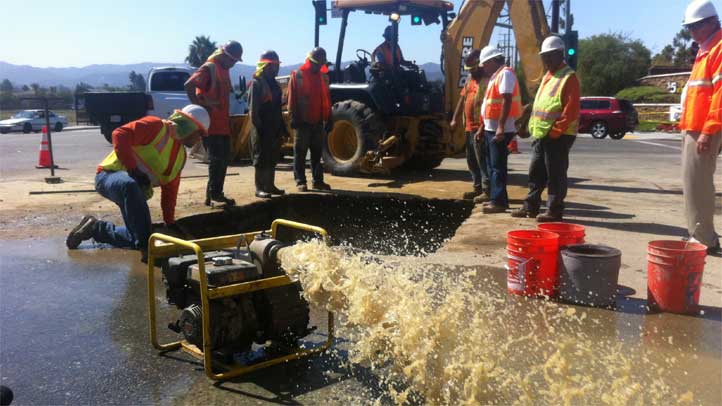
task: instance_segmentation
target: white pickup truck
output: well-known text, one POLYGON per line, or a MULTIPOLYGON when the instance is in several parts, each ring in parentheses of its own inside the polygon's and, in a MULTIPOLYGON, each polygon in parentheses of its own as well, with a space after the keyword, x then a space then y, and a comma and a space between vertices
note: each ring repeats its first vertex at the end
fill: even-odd
MULTIPOLYGON (((176 109, 180 109, 190 103, 185 90, 184 85, 194 71, 184 67, 159 67, 151 69, 147 77, 145 92, 90 92, 85 94, 85 107, 91 122, 101 127, 101 132, 108 142, 112 142, 112 133, 116 128, 129 122, 148 115, 166 118, 176 109)), ((230 106, 231 114, 245 112, 245 102, 232 93, 230 97, 230 106)))

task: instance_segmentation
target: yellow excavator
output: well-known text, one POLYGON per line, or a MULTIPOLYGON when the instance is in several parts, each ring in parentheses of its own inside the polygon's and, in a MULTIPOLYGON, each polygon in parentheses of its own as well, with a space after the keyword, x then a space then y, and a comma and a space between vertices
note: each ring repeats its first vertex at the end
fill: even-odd
MULTIPOLYGON (((444 158, 463 154, 465 146, 463 129, 451 130, 449 121, 468 77, 463 68, 463 59, 470 51, 487 45, 497 21, 506 3, 514 32, 528 91, 531 95, 543 76, 543 66, 537 50, 549 30, 541 0, 466 0, 456 15, 453 3, 441 0, 333 0, 333 9, 342 17, 334 66, 330 69, 333 129, 326 137, 323 154, 325 169, 336 175, 347 176, 363 173, 372 174, 388 174, 396 168, 431 169, 439 166, 444 158), (408 19, 413 25, 440 25, 441 51, 440 61, 444 78, 443 87, 429 82, 423 70, 413 63, 400 63, 395 50, 398 46, 398 29, 402 20, 408 19), (391 66, 380 66, 370 61, 371 53, 362 49, 356 50, 357 60, 342 68, 344 44, 352 15, 357 12, 380 15, 388 19, 393 30, 391 66)), ((246 114, 231 118, 233 147, 237 158, 247 157, 250 123, 246 114)), ((316 10, 315 27, 317 35, 321 24, 325 25, 326 1, 313 1, 316 10)), ((284 143, 283 154, 292 153, 293 139, 284 143)), ((284 88, 287 78, 278 78, 284 88)))

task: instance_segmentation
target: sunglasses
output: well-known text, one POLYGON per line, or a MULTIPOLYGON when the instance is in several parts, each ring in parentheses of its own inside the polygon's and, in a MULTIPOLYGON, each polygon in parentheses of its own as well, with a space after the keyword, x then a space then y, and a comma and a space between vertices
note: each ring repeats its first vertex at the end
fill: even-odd
POLYGON ((697 30, 704 26, 710 20, 706 19, 704 19, 693 23, 689 24, 684 27, 688 30, 691 31, 697 30))

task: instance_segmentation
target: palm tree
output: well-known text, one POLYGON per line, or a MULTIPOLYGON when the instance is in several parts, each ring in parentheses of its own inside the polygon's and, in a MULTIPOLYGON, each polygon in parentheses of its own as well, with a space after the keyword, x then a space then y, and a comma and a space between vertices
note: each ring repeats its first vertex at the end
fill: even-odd
POLYGON ((215 42, 210 40, 210 36, 196 36, 189 48, 189 53, 185 60, 189 65, 196 68, 201 66, 214 51, 216 50, 217 46, 215 42))

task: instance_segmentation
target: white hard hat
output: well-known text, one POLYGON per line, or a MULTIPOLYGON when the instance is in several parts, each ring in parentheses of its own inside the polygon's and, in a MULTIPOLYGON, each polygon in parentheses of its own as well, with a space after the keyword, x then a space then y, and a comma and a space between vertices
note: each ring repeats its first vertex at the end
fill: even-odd
POLYGON ((210 125, 210 118, 209 114, 205 108, 199 105, 191 104, 184 107, 181 111, 186 114, 194 118, 197 122, 203 126, 204 133, 206 132, 210 125))
POLYGON ((483 65, 486 62, 490 60, 503 55, 503 53, 497 48, 493 46, 489 45, 483 48, 480 53, 479 62, 479 66, 483 65))
POLYGON ((714 6, 710 0, 693 0, 688 6, 685 13, 685 18, 682 25, 689 25, 707 18, 716 16, 718 15, 714 6))
POLYGON ((555 51, 564 51, 565 47, 564 42, 561 37, 554 35, 555 36, 550 36, 545 39, 542 44, 541 48, 540 55, 548 52, 555 51))

